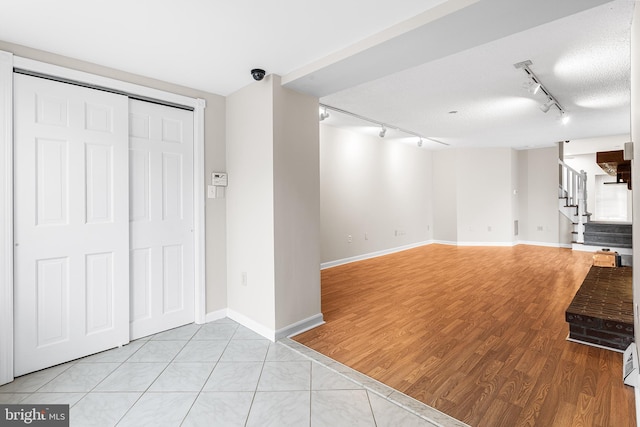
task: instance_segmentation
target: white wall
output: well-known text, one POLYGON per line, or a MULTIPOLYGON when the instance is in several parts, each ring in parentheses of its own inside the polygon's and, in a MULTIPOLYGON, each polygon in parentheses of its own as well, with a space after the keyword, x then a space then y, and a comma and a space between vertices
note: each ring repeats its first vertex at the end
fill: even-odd
POLYGON ((275 125, 274 140, 274 196, 275 218, 275 326, 277 330, 319 315, 321 311, 320 290, 320 180, 318 102, 317 98, 281 88, 279 77, 275 76, 274 89, 274 121, 275 125))
POLYGON ((434 152, 433 157, 433 214, 434 222, 433 231, 434 241, 454 244, 458 243, 458 169, 457 155, 455 150, 444 150, 434 152))
MULTIPOLYGON (((513 192, 516 188, 512 171, 518 165, 513 165, 512 150, 504 148, 493 149, 458 149, 456 160, 458 169, 457 192, 458 240, 460 244, 476 244, 480 243, 495 244, 511 244, 515 242, 513 222, 516 218, 513 217, 514 207, 518 202, 513 192)), ((438 177, 438 182, 443 178, 438 177)))
POLYGON ((227 157, 228 186, 226 191, 227 207, 227 238, 228 308, 269 330, 275 330, 275 266, 273 184, 273 82, 270 76, 261 82, 252 84, 228 96, 226 105, 227 157))
POLYGON ((321 125, 321 181, 322 261, 327 263, 390 250, 415 242, 431 241, 464 245, 512 245, 519 242, 569 246, 571 241, 570 224, 558 211, 557 147, 520 151, 502 148, 486 149, 454 149, 426 152, 412 146, 321 125), (515 236, 514 221, 519 221, 519 235, 515 236), (395 230, 406 231, 405 235, 395 236, 395 230))
MULTIPOLYGON (((105 67, 6 42, 0 40, 0 50, 7 51, 19 56, 94 74, 195 98, 206 99, 205 118, 205 175, 202 179, 209 184, 211 171, 225 171, 225 122, 224 118, 225 98, 221 96, 105 67)), ((207 200, 205 216, 206 226, 206 307, 207 312, 215 311, 226 307, 226 203, 224 198, 215 200, 207 200)), ((207 197, 204 193, 200 197, 207 197)))
POLYGON ((519 241, 527 243, 557 245, 570 245, 571 240, 569 220, 559 213, 558 204, 558 147, 518 151, 518 162, 520 170, 518 195, 521 215, 519 241))
POLYGON ((336 261, 420 243, 430 240, 433 227, 432 200, 432 152, 413 144, 366 135, 321 124, 320 129, 321 227, 321 258, 323 262, 336 261))
POLYGON ((433 203, 434 217, 434 241, 464 245, 512 245, 516 240, 514 233, 514 221, 519 219, 518 195, 513 192, 517 189, 519 177, 517 155, 513 149, 493 148, 481 149, 465 148, 438 151, 434 153, 433 167, 434 199, 433 203))
POLYGON ((227 169, 230 177, 227 192, 227 242, 228 300, 229 316, 273 340, 279 331, 306 322, 316 324, 322 321, 320 302, 319 174, 317 98, 299 94, 281 87, 279 76, 271 75, 234 93, 227 98, 227 169))

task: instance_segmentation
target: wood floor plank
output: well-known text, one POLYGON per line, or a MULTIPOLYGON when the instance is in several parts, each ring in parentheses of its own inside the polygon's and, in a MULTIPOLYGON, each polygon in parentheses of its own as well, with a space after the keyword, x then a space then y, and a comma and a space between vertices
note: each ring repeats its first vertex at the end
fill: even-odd
POLYGON ((565 249, 520 245, 513 247, 463 247, 430 245, 393 254, 322 270, 322 311, 327 324, 294 337, 297 341, 473 426, 635 426, 634 391, 622 382, 622 354, 565 341, 569 331, 563 315, 591 266, 591 254, 565 249))

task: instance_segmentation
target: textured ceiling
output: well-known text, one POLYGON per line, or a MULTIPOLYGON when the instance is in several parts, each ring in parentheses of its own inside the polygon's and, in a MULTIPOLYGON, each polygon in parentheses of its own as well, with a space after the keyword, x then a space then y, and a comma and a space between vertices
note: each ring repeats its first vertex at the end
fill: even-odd
MULTIPOLYGON (((258 1, 254 0, 107 0, 0 0, 0 41, 14 43, 226 96, 253 81, 248 71, 256 66, 281 76, 286 87, 320 96, 321 102, 446 142, 451 147, 506 147, 523 148, 548 146, 558 141, 629 133, 629 34, 634 0, 570 0, 533 2, 529 0, 381 0, 374 3, 363 0, 324 0, 320 2, 293 0, 258 1), (572 117, 568 125, 557 122, 554 108, 546 115, 537 108, 545 98, 528 94, 521 88, 526 76, 512 64, 529 59, 533 62, 531 68, 572 117)), ((335 113, 322 124, 357 127, 359 131, 376 132, 380 129, 362 127, 363 123, 335 113)), ((390 129, 387 138, 407 137, 390 129)), ((425 148, 445 146, 426 142, 425 148)))
MULTIPOLYGON (((634 1, 616 1, 567 17, 370 82, 323 97, 321 102, 431 137, 457 147, 484 146, 526 148, 551 145, 556 141, 629 133, 629 79, 630 73, 629 52, 629 33, 634 1), (563 124, 557 119, 558 111, 553 107, 546 115, 537 107, 546 100, 543 94, 532 95, 521 87, 527 81, 524 71, 515 68, 513 64, 528 59, 532 61, 531 69, 571 117, 569 123, 563 124)), ((342 125, 348 124, 349 120, 342 120, 342 125)))

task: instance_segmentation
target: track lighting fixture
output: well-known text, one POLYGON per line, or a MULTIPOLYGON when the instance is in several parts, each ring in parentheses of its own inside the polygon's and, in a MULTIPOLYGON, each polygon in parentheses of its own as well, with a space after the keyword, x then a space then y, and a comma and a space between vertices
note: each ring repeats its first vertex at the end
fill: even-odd
POLYGON ((325 106, 323 110, 323 111, 320 115, 320 121, 322 121, 328 118, 331 115, 327 112, 327 108, 325 106))
POLYGON ((395 126, 389 125, 379 121, 368 118, 367 117, 338 108, 323 104, 319 104, 323 111, 320 114, 320 119, 321 121, 329 117, 329 110, 345 115, 350 116, 359 120, 371 123, 381 127, 378 134, 380 138, 384 138, 388 129, 394 130, 394 132, 398 132, 417 137, 419 138, 418 145, 420 148, 425 140, 426 140, 447 146, 450 144, 432 138, 426 137, 416 132, 395 126))
POLYGON ((524 85, 531 94, 535 94, 541 91, 546 97, 546 102, 539 107, 542 112, 546 113, 554 106, 558 109, 563 119, 563 123, 569 120, 564 109, 558 101, 540 81, 540 80, 533 72, 530 68, 532 61, 528 60, 514 64, 514 68, 522 69, 527 74, 528 82, 524 85))

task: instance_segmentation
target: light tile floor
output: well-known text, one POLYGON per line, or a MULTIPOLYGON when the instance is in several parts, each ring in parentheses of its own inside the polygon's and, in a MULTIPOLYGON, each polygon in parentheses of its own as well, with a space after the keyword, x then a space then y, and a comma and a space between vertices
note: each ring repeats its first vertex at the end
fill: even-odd
POLYGON ((132 342, 128 345, 17 378, 11 383, 0 387, 0 403, 70 404, 70 426, 80 427, 97 426, 260 426, 304 426, 323 427, 359 426, 396 427, 463 426, 466 425, 289 339, 273 343, 229 319, 223 319, 203 325, 191 324, 132 342))

